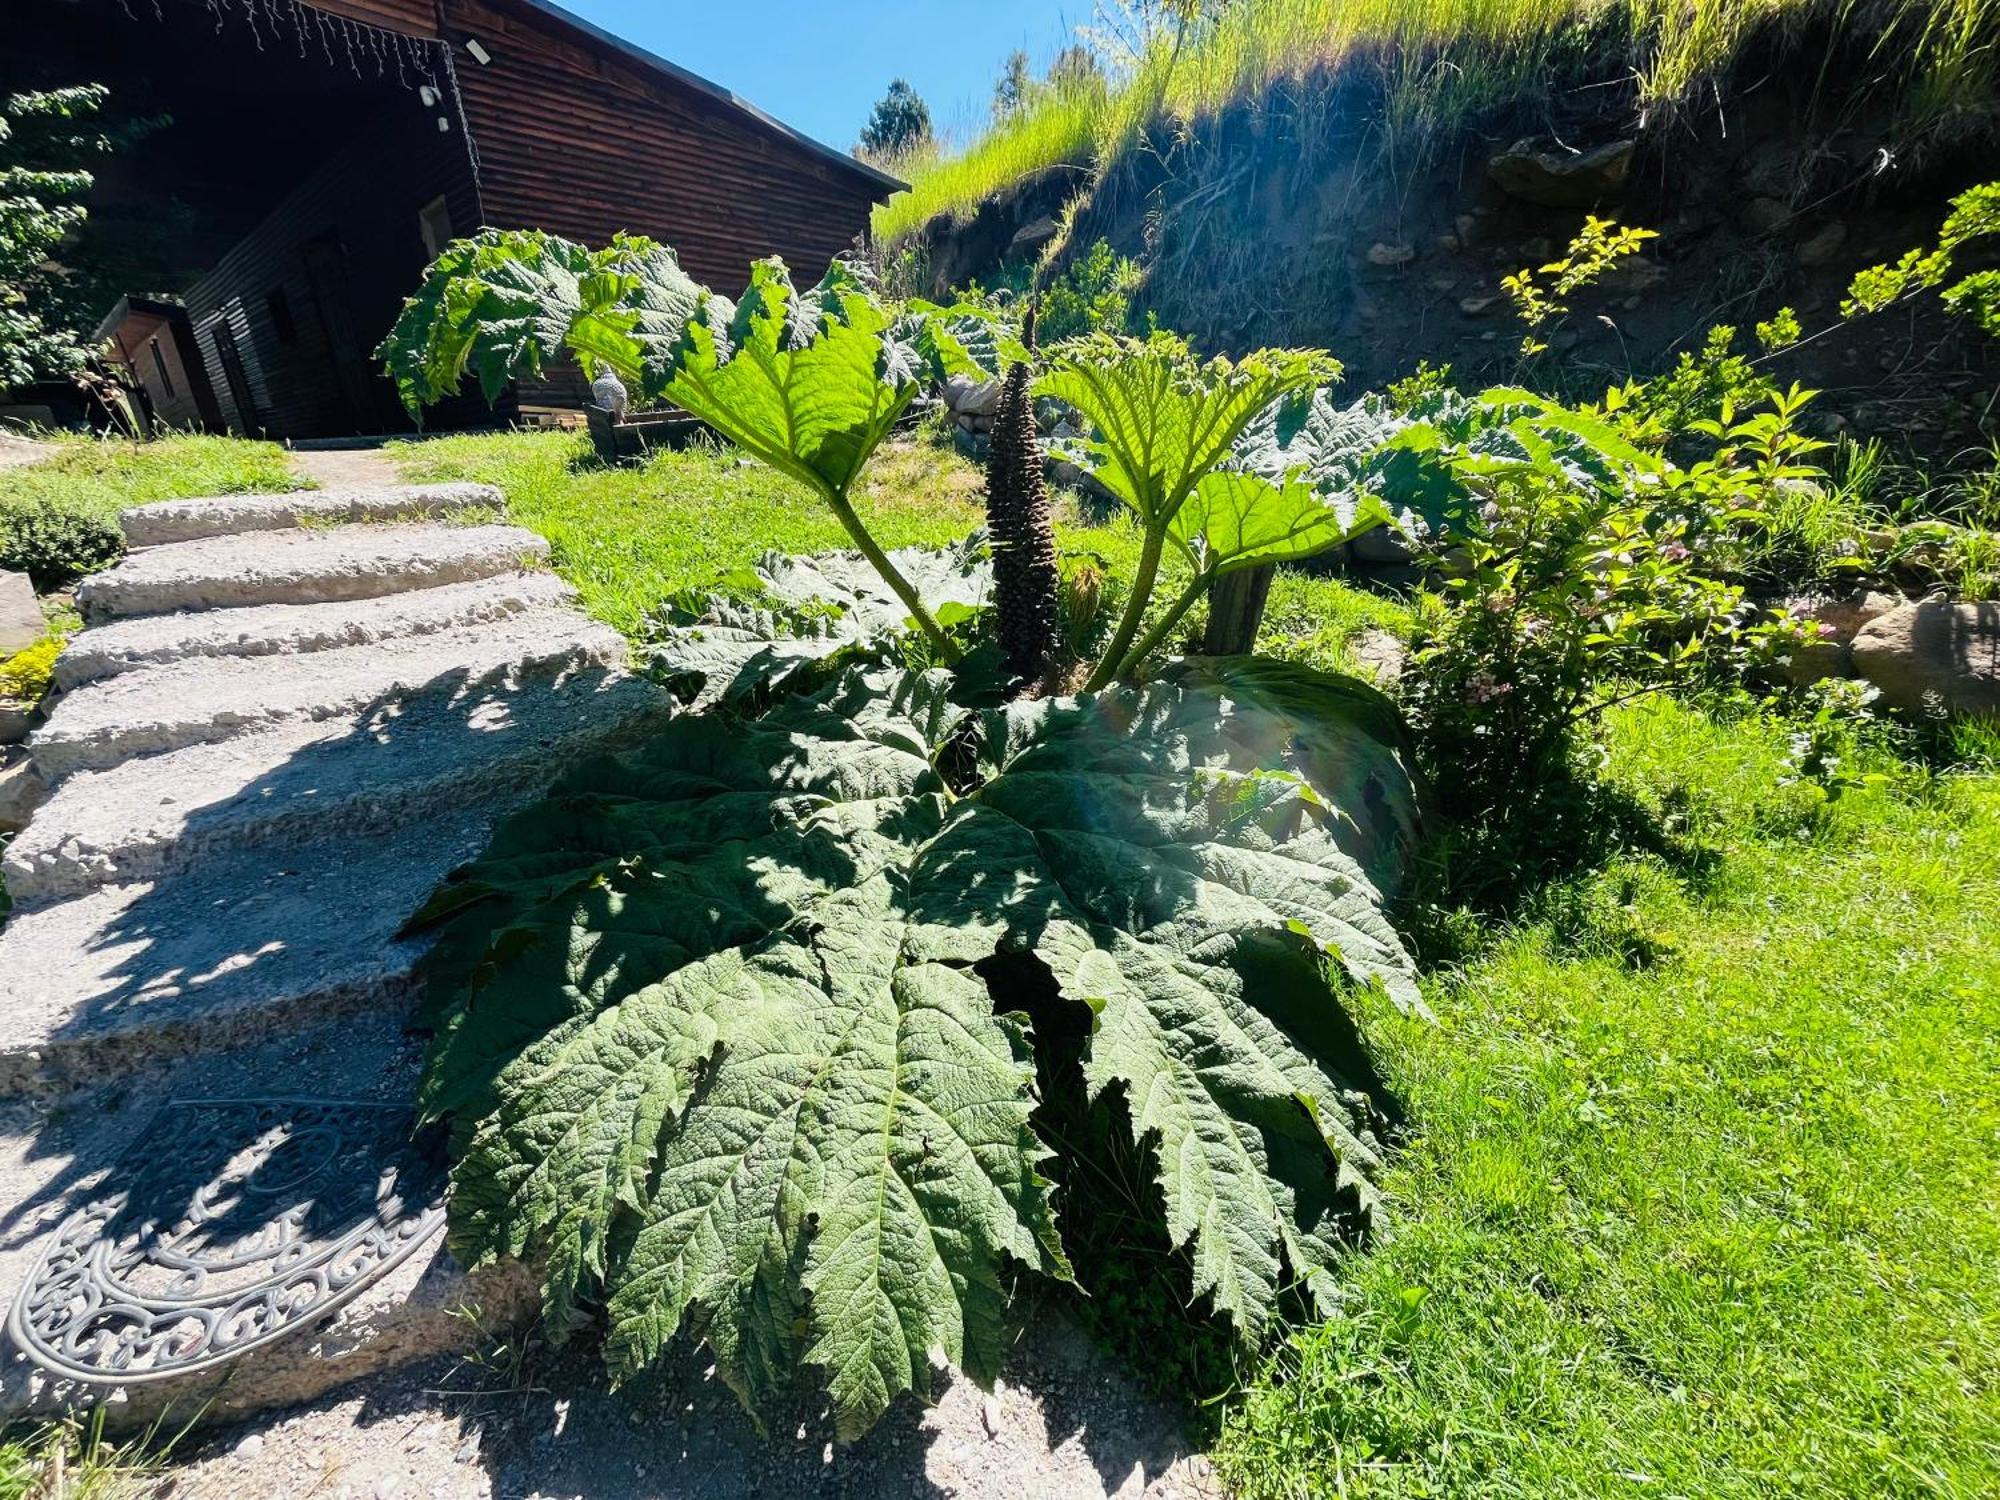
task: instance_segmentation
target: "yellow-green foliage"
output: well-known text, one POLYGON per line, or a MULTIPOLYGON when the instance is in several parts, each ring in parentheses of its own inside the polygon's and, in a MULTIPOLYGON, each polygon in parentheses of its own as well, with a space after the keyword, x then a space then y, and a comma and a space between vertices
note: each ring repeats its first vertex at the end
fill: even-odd
POLYGON ((54 663, 63 643, 51 635, 0 662, 0 698, 37 700, 46 692, 52 677, 54 663))
POLYGON ((1423 135, 1490 106, 1549 94, 1559 74, 1585 64, 1596 77, 1635 76, 1641 105, 1652 111, 1675 108, 1729 66, 1751 38, 1771 25, 1798 31, 1818 21, 1838 44, 1870 57, 1870 76, 1886 75, 1901 88, 1908 126, 1920 133, 1989 111, 2000 51, 2000 0, 1236 0, 1177 47, 1166 37, 1112 85, 1091 78, 1039 95, 958 156, 940 160, 876 213, 874 233, 885 244, 910 234, 940 212, 967 213, 990 194, 1037 170, 1062 163, 1098 169, 1117 161, 1155 121, 1189 123, 1333 70, 1349 70, 1382 90, 1382 123, 1392 139, 1423 135))

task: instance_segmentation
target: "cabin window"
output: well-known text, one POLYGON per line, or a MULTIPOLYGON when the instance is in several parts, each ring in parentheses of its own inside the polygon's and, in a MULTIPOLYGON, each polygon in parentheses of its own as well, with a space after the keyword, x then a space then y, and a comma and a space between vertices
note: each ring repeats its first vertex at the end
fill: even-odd
POLYGON ((435 260, 454 236, 447 201, 440 194, 419 211, 419 228, 428 257, 435 260))
POLYGON ((173 399, 177 394, 157 337, 149 340, 148 345, 154 369, 164 395, 168 399, 173 399))
POLYGON ((280 345, 289 345, 296 342, 297 330, 287 294, 282 287, 275 287, 267 293, 266 304, 270 322, 280 345))

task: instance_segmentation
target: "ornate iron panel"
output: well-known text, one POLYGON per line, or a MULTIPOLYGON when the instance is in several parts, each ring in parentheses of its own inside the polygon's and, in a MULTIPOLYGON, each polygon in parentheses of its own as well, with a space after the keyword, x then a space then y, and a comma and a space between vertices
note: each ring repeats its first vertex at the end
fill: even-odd
POLYGON ((102 1194, 64 1221, 43 1249, 10 1309, 8 1335, 38 1366, 70 1379, 118 1387, 196 1374, 319 1322, 428 1243, 444 1224, 437 1171, 410 1143, 411 1111, 405 1106, 295 1098, 175 1100, 163 1107, 119 1162, 102 1194))

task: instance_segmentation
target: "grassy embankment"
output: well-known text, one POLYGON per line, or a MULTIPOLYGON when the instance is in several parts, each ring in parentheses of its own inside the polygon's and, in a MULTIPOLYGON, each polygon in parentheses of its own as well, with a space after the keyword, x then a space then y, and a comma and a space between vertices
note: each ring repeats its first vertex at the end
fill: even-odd
POLYGON ((1854 65, 1854 80, 1896 89, 1906 129, 1914 138, 1989 117, 2000 71, 2000 2, 1985 0, 1505 0, 1237 0, 1177 45, 1165 35, 1120 77, 1040 90, 1026 107, 957 153, 915 170, 911 188, 877 210, 873 233, 884 244, 910 235, 938 213, 968 214, 988 197, 1038 170, 1065 164, 1104 173, 1156 129, 1207 119, 1233 105, 1287 95, 1302 110, 1316 107, 1312 82, 1334 74, 1361 82, 1380 97, 1376 121, 1386 164, 1407 166, 1429 136, 1485 112, 1549 97, 1553 88, 1585 80, 1632 86, 1638 104, 1655 114, 1687 103, 1761 37, 1812 35, 1820 54, 1796 54, 1786 66, 1795 77, 1810 78, 1837 53, 1854 65))

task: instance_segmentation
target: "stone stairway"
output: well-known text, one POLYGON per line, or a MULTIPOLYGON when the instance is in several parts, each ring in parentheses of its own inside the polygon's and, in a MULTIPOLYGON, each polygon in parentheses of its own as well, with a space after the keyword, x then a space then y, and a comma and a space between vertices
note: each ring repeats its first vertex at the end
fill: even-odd
POLYGON ((14 912, 0 936, 0 1274, 13 1297, 0 1414, 103 1399, 134 1422, 170 1405, 222 1414, 296 1401, 385 1366, 466 1345, 522 1307, 526 1283, 516 1270, 462 1276, 441 1247, 437 1149, 410 1146, 409 1096, 421 1050, 401 1028, 422 944, 397 940, 400 926, 450 869, 479 852, 497 819, 580 757, 628 744, 671 712, 663 692, 625 671, 622 639, 581 615, 535 534, 493 521, 505 507, 495 489, 454 484, 168 502, 125 513, 131 555, 78 590, 87 626, 57 664, 61 696, 30 745, 50 793, 3 860, 14 912))

